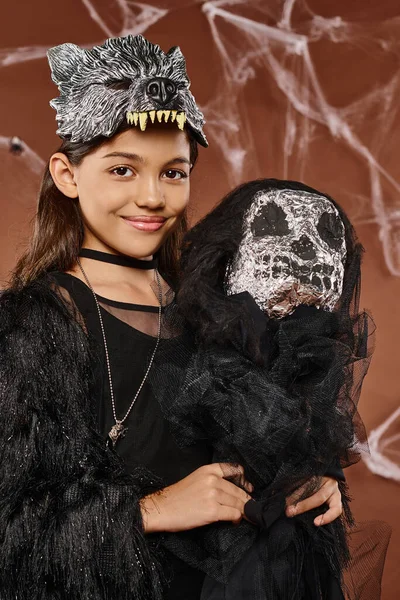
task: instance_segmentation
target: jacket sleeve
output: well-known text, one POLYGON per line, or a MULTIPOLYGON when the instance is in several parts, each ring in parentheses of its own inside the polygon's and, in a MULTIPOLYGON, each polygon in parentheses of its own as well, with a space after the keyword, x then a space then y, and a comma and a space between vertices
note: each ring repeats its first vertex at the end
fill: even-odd
POLYGON ((102 437, 96 433, 90 403, 91 376, 89 343, 86 334, 57 295, 38 283, 20 292, 5 291, 0 301, 0 594, 1 600, 54 599, 83 600, 109 598, 145 600, 162 598, 161 568, 157 560, 158 549, 143 532, 139 499, 160 486, 145 469, 138 468, 132 476, 124 474, 120 459, 106 447, 102 437))

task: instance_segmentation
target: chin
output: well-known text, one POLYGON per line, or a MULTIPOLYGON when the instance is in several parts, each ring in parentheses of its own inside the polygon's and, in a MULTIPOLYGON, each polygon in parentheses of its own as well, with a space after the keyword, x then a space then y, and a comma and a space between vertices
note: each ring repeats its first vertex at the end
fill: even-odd
POLYGON ((139 260, 152 258, 153 255, 158 251, 161 246, 161 244, 154 245, 148 245, 139 247, 141 248, 136 247, 128 246, 124 248, 120 247, 117 250, 118 252, 126 255, 131 257, 139 259, 139 260))
POLYGON ((167 231, 150 233, 141 233, 134 235, 119 235, 115 236, 115 241, 110 240, 106 243, 117 252, 138 259, 145 259, 153 256, 160 249, 172 232, 171 229, 167 231))
POLYGON ((158 236, 148 235, 147 240, 141 240, 141 243, 136 241, 136 244, 127 244, 125 253, 140 259, 145 258, 152 256, 157 253, 169 237, 170 233, 168 231, 168 235, 158 236))

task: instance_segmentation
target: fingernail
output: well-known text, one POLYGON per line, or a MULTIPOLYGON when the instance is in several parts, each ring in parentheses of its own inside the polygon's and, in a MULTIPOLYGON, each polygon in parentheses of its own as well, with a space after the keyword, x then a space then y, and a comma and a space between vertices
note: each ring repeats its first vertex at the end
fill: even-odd
POLYGON ((321 526, 323 523, 323 518, 322 516, 317 518, 316 518, 314 522, 315 525, 317 526, 321 526))
POLYGON ((296 512, 296 508, 295 506, 291 506, 287 508, 286 513, 288 517, 294 516, 296 512))

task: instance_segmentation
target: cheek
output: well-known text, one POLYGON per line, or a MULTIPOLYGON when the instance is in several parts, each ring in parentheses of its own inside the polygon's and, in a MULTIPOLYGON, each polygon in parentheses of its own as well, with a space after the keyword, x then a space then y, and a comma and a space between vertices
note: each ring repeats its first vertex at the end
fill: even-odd
POLYGON ((127 186, 117 186, 113 185, 106 179, 103 180, 98 177, 93 180, 87 180, 78 186, 79 200, 82 212, 85 216, 90 217, 96 220, 103 218, 119 209, 126 202, 127 186))
POLYGON ((189 203, 190 190, 189 185, 175 185, 165 185, 163 197, 164 196, 165 207, 163 211, 170 218, 171 227, 175 227, 175 224, 183 214, 189 203))
POLYGON ((164 198, 167 211, 169 212, 170 216, 179 216, 183 213, 187 206, 189 202, 190 192, 190 186, 189 181, 183 185, 177 185, 165 184, 164 193, 164 198))
POLYGON ((165 208, 164 212, 169 216, 167 227, 163 228, 162 233, 162 243, 176 230, 179 225, 187 207, 188 206, 190 193, 189 186, 182 186, 181 190, 174 190, 166 196, 164 196, 165 202, 165 208))

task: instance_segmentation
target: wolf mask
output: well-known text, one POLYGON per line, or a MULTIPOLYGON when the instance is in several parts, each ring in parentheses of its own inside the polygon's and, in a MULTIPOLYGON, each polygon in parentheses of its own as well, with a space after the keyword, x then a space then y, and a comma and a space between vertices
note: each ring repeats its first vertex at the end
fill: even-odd
POLYGON ((109 39, 102 45, 86 50, 74 44, 66 43, 50 49, 47 54, 51 70, 52 79, 59 89, 60 95, 49 103, 57 111, 58 135, 73 142, 87 142, 98 136, 111 137, 124 120, 144 131, 148 121, 173 122, 182 130, 187 126, 197 141, 204 146, 209 146, 202 130, 205 121, 190 91, 190 81, 186 72, 185 58, 178 47, 171 48, 167 54, 140 35, 130 36, 109 39))

